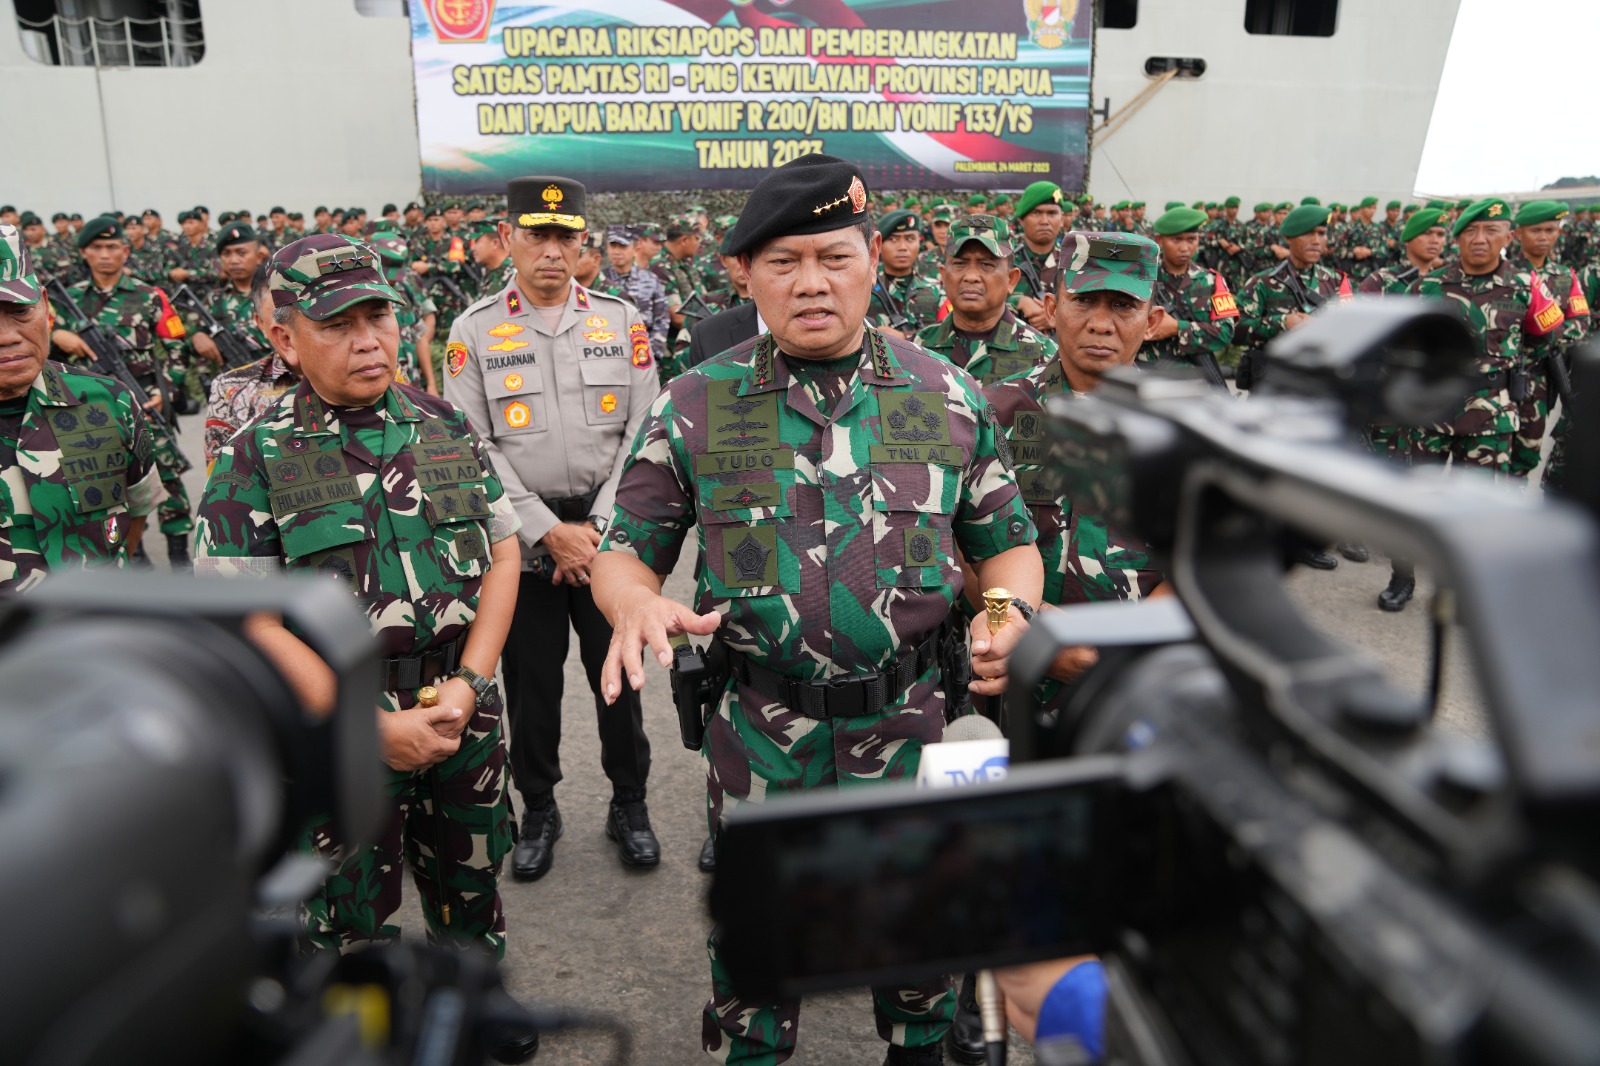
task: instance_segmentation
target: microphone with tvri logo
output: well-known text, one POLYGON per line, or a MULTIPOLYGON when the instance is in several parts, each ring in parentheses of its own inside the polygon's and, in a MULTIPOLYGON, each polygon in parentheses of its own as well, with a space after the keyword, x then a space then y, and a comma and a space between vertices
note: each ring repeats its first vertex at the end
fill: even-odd
MULTIPOLYGON (((1006 776, 1009 764, 1009 743, 996 723, 980 714, 974 713, 957 718, 946 725, 941 742, 924 746, 917 779, 920 788, 942 788, 1001 780, 1006 776)), ((987 1066, 1002 1066, 1006 1061, 1007 1028, 1004 1000, 990 970, 982 970, 976 976, 976 994, 987 1066)))

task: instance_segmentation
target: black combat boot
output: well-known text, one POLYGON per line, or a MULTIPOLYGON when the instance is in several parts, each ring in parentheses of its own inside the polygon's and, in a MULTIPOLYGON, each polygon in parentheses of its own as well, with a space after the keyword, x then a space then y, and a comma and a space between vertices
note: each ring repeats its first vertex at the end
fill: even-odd
POLYGON ((1326 571, 1336 569, 1338 565, 1338 559, 1331 553, 1325 550, 1304 548, 1296 550, 1294 557, 1296 562, 1314 569, 1326 571))
POLYGON ((935 1045, 913 1048, 894 1045, 890 1045, 883 1066, 943 1066, 944 1058, 940 1045, 935 1045))
POLYGON ((970 972, 963 975, 955 1012, 948 1035, 948 1044, 951 1060, 964 1066, 981 1066, 986 1056, 981 1020, 975 994, 976 975, 970 972))
POLYGON ((626 867, 653 867, 659 864, 660 858, 659 844, 650 823, 647 807, 642 790, 636 793, 616 794, 611 802, 606 823, 606 836, 618 845, 620 859, 626 867))
POLYGON ((1387 587, 1377 595, 1378 608, 1386 612, 1394 613, 1402 611, 1413 596, 1415 589, 1414 568, 1409 564, 1396 561, 1387 587))
POLYGON ((171 569, 175 571, 192 571, 193 565, 189 551, 188 538, 186 534, 168 534, 166 537, 168 558, 171 569))
POLYGON ((1358 563, 1366 563, 1370 557, 1369 549, 1361 542, 1347 541, 1341 543, 1337 546, 1340 553, 1345 559, 1358 563))
POLYGON ((716 861, 715 838, 713 834, 708 834, 700 852, 697 864, 699 869, 703 872, 710 873, 716 870, 716 861))
POLYGON ((534 881, 544 876, 552 866, 554 845, 565 829, 553 797, 546 796, 534 801, 529 801, 525 807, 519 841, 513 853, 512 871, 514 879, 520 881, 534 881))

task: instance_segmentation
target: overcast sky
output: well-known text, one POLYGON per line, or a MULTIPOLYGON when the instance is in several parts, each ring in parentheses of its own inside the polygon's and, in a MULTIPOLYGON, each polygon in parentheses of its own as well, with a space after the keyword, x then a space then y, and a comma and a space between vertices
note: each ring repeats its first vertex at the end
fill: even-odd
POLYGON ((1448 194, 1532 190, 1566 175, 1600 174, 1600 139, 1593 134, 1593 86, 1600 60, 1600 0, 1462 0, 1418 174, 1419 192, 1448 194))

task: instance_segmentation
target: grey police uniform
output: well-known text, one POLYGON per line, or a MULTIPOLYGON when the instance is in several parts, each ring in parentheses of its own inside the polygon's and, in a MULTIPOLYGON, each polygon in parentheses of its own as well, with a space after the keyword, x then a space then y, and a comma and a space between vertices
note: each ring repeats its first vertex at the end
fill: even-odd
POLYGON ((516 783, 529 809, 546 807, 561 776, 558 757, 563 671, 570 623, 579 635, 580 654, 594 695, 602 745, 602 765, 619 799, 643 794, 650 759, 637 694, 626 690, 617 707, 607 708, 600 696, 599 673, 612 634, 586 585, 552 581, 554 562, 540 541, 558 522, 608 518, 628 450, 659 389, 646 323, 631 303, 574 284, 554 329, 515 283, 470 305, 452 324, 445 356, 444 396, 469 416, 523 525, 520 532, 524 574, 503 662, 511 737, 511 761, 516 783))

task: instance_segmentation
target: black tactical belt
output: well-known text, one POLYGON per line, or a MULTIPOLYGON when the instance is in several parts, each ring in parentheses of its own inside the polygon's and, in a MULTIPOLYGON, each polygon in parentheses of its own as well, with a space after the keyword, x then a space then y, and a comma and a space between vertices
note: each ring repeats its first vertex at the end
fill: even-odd
POLYGON ((594 502, 598 495, 598 488, 585 495, 562 497, 541 497, 543 503, 554 512, 562 522, 580 522, 588 518, 594 502))
POLYGON ((899 699, 937 660, 940 631, 936 630, 880 671, 824 679, 804 680, 784 675, 752 661, 744 654, 732 648, 727 650, 731 676, 768 700, 775 701, 808 718, 823 720, 839 717, 852 717, 878 712, 899 699))
POLYGON ((380 659, 383 672, 383 691, 398 692, 410 691, 455 673, 460 665, 460 655, 467 641, 465 632, 454 641, 415 655, 380 659))

